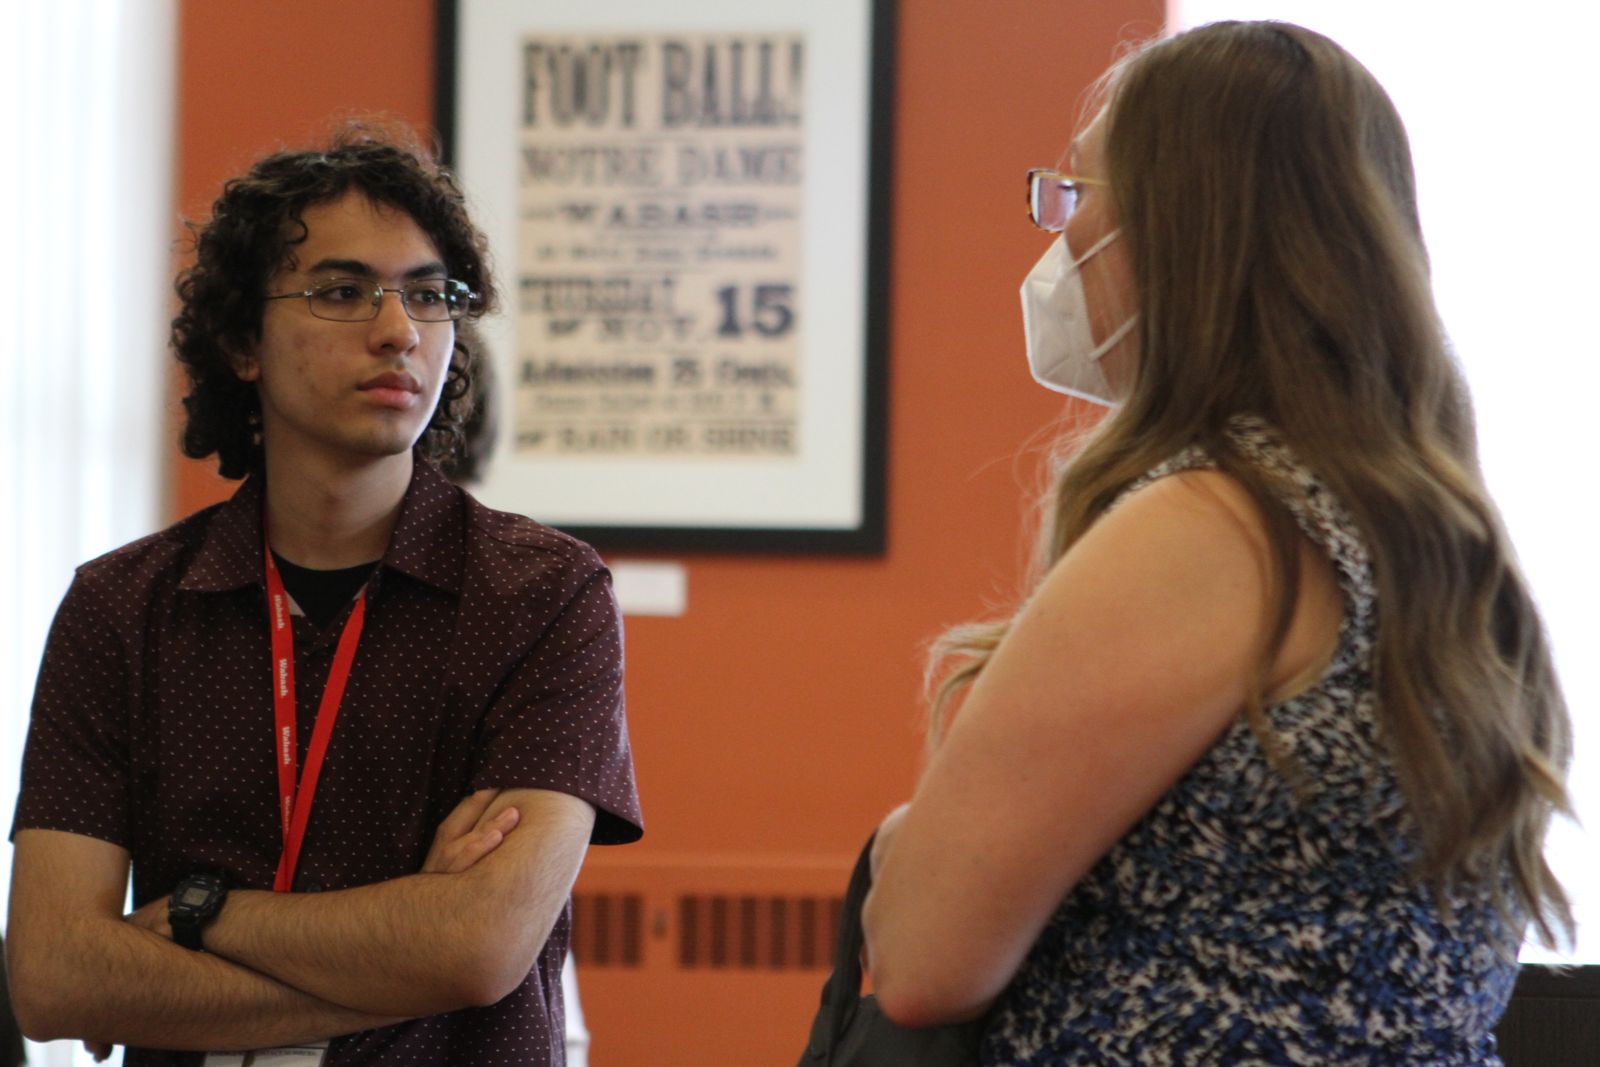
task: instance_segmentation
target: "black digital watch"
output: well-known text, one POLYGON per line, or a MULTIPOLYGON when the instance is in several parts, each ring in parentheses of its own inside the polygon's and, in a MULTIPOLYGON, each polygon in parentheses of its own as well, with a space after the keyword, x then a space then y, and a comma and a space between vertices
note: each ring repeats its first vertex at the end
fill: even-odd
POLYGON ((195 874, 181 880, 169 898, 168 916, 174 942, 190 950, 203 951, 201 936, 203 928, 213 920, 220 911, 228 892, 226 883, 221 876, 214 874, 195 874))

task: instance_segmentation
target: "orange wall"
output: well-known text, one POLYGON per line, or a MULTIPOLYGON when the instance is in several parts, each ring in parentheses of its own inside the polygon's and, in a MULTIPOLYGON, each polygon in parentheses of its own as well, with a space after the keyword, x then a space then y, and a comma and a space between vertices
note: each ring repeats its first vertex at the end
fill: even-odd
MULTIPOLYGON (((916 768, 920 646, 943 627, 1010 599, 1025 555, 1022 528, 1039 471, 1037 451, 1018 458, 1062 407, 1028 379, 1023 356, 1018 285, 1045 243, 1022 215, 1022 171, 1055 162, 1072 131, 1083 87, 1105 66, 1119 40, 1160 26, 1162 0, 900 0, 893 203, 888 553, 871 559, 687 556, 690 613, 679 619, 630 618, 627 623, 629 708, 649 832, 639 845, 591 854, 598 875, 617 865, 765 862, 800 856, 844 864, 883 812, 910 794, 916 768)), ((304 141, 337 112, 380 110, 427 125, 433 86, 432 0, 366 0, 341 9, 357 18, 327 19, 324 3, 304 0, 257 5, 184 0, 181 10, 178 209, 202 215, 222 180, 274 145, 304 141)), ((704 1021, 667 1017, 682 1006, 596 973, 584 975, 585 1005, 595 1032, 594 1066, 792 1062, 821 976, 742 995, 731 985, 704 1021)), ((174 459, 174 514, 217 500, 229 489, 204 466, 174 459)))

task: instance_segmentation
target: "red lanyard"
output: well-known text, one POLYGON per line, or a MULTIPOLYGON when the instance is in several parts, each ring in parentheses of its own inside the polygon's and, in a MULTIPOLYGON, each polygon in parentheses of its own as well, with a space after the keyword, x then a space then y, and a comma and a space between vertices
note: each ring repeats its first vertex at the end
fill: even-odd
POLYGON ((293 635, 286 591, 269 547, 266 553, 267 602, 272 653, 275 732, 283 842, 273 890, 284 893, 291 889, 319 776, 364 624, 365 589, 358 596, 339 641, 315 720, 304 772, 297 787, 297 751, 293 635))

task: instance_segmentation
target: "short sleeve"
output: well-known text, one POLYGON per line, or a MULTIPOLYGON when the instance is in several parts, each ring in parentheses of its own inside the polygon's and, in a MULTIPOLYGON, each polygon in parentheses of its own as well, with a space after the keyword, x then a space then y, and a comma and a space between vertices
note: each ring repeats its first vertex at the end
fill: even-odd
POLYGON ((50 630, 36 687, 21 774, 21 787, 11 834, 24 829, 60 830, 95 837, 125 848, 131 847, 128 805, 129 769, 128 649, 103 609, 103 603, 80 572, 66 594, 50 630))
POLYGON ((592 839, 597 844, 626 844, 642 836, 642 822, 625 715, 621 620, 608 572, 601 568, 589 576, 549 624, 499 692, 484 716, 471 788, 543 788, 575 795, 596 807, 597 819, 592 839))

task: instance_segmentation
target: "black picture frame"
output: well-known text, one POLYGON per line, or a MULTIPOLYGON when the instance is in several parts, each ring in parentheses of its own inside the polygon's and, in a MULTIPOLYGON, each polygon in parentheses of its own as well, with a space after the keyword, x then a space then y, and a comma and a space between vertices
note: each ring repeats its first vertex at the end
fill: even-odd
MULTIPOLYGON (((854 450, 859 501, 854 522, 821 524, 789 519, 770 522, 655 521, 646 513, 634 521, 572 521, 550 512, 545 499, 502 501, 489 497, 487 502, 525 512, 605 550, 794 553, 881 555, 887 547, 887 479, 889 355, 890 209, 894 109, 896 12, 894 0, 848 0, 860 4, 871 33, 866 45, 867 124, 866 169, 860 178, 866 225, 861 246, 864 314, 860 323, 860 441, 854 450)), ((437 0, 437 66, 435 123, 445 164, 459 166, 463 72, 479 68, 472 55, 463 55, 462 15, 468 6, 455 0, 437 0)), ((499 258, 503 292, 513 289, 505 280, 511 260, 503 251, 499 258)), ((471 198, 474 177, 468 167, 457 172, 471 198)), ((536 30, 538 5, 527 4, 525 19, 536 30)), ((813 317, 827 314, 827 309, 812 306, 806 312, 813 317)), ((706 471, 708 482, 717 476, 714 466, 706 471)), ((507 462, 503 454, 494 463, 507 462)))

